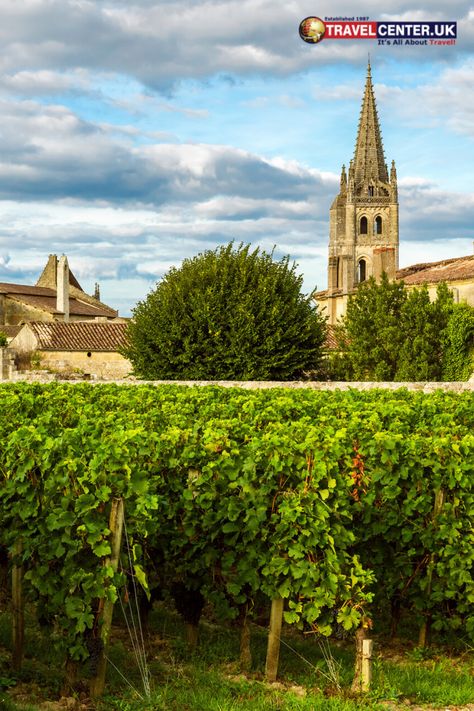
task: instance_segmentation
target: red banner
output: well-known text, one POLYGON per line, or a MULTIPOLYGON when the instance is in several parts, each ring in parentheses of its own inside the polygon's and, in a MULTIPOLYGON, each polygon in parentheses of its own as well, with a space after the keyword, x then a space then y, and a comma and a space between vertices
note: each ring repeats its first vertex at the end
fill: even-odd
POLYGON ((324 24, 326 29, 325 38, 336 39, 373 39, 377 38, 377 22, 325 22, 324 24))

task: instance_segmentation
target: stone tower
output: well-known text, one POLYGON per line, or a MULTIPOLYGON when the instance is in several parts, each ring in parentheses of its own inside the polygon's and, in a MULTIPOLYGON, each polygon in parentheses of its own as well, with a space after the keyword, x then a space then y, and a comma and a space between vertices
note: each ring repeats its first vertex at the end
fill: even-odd
POLYGON ((396 170, 394 160, 389 174, 385 160, 369 62, 356 143, 354 157, 347 172, 343 164, 340 181, 340 190, 330 209, 330 230, 328 276, 328 290, 324 299, 316 299, 326 306, 330 324, 334 324, 345 312, 348 297, 358 284, 373 276, 378 282, 384 270, 392 281, 398 268, 399 235, 398 216, 398 195, 396 170))

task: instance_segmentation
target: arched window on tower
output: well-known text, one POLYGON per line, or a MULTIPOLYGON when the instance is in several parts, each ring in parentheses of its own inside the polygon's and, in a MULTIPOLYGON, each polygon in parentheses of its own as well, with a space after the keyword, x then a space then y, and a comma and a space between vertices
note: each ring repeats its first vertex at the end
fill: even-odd
POLYGON ((363 216, 360 220, 360 234, 367 234, 368 232, 368 222, 367 217, 363 216))
POLYGON ((364 259, 360 259, 358 263, 358 270, 357 279, 358 283, 360 283, 364 282, 367 278, 367 269, 366 260, 364 259))
POLYGON ((374 186, 370 185, 369 187, 368 185, 368 195, 370 196, 374 196, 374 186))
POLYGON ((382 234, 382 217, 378 215, 375 219, 374 224, 374 234, 382 234))

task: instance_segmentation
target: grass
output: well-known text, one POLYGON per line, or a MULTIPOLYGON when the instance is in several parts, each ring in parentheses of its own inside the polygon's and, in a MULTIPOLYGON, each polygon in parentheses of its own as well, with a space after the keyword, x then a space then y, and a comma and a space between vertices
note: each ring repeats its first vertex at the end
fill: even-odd
POLYGON ((304 697, 287 690, 273 690, 263 683, 255 681, 239 681, 227 680, 219 674, 210 672, 199 672, 187 678, 181 678, 177 684, 170 683, 154 693, 148 703, 136 702, 113 699, 107 699, 103 708, 124 711, 268 711, 276 710, 283 711, 352 711, 359 709, 379 709, 383 708, 377 703, 339 698, 327 698, 321 693, 309 693, 304 697))
MULTIPOLYGON (((184 642, 184 629, 179 617, 162 606, 156 606, 151 616, 148 656, 152 690, 150 698, 143 700, 131 690, 119 672, 109 665, 106 697, 96 704, 99 711, 382 711, 391 700, 395 709, 401 701, 444 708, 451 705, 461 706, 474 702, 473 649, 462 655, 447 656, 441 648, 434 648, 428 656, 415 651, 410 646, 390 648, 382 641, 377 641, 372 692, 361 699, 350 695, 353 660, 352 643, 332 641, 330 647, 323 647, 314 636, 304 637, 289 628, 285 629, 280 659, 279 684, 271 685, 264 681, 266 630, 255 626, 252 631, 253 670, 247 676, 240 674, 238 666, 239 642, 237 629, 202 621, 198 651, 191 655, 184 642), (328 653, 334 665, 333 674, 329 674, 327 663, 328 653)), ((58 699, 61 684, 62 662, 52 647, 50 635, 42 633, 33 618, 27 616, 25 660, 22 672, 16 675, 10 669, 10 620, 7 613, 0 613, 0 711, 36 711, 44 699, 58 699)), ((125 629, 119 620, 113 631, 113 643, 109 651, 110 660, 143 697, 140 675, 135 663, 125 629)))
MULTIPOLYGON (((444 706, 451 705, 462 705, 474 702, 474 677, 472 663, 458 664, 456 669, 453 660, 442 657, 430 662, 408 662, 404 664, 391 664, 387 663, 383 665, 383 678, 388 687, 395 689, 401 696, 410 698, 411 701, 418 703, 430 703, 444 706)), ((378 683, 381 686, 379 678, 378 683)))

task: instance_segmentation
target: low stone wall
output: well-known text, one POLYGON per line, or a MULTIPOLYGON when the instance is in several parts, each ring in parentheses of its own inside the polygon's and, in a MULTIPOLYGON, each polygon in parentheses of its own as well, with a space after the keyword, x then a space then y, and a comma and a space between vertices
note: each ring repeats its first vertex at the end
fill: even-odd
POLYGON ((108 380, 125 379, 132 369, 131 363, 120 354, 116 352, 103 352, 91 351, 87 352, 75 351, 39 351, 41 367, 59 373, 63 372, 71 376, 76 369, 80 378, 83 374, 92 379, 108 380))
MULTIPOLYGON (((454 392, 465 392, 474 391, 474 381, 445 383, 439 382, 353 382, 297 381, 282 382, 278 381, 172 381, 166 380, 150 381, 138 380, 134 378, 127 378, 122 380, 103 380, 97 379, 91 380, 91 384, 97 384, 104 382, 128 385, 138 385, 145 384, 157 386, 162 385, 202 386, 237 387, 250 390, 275 388, 290 389, 308 389, 324 391, 347 390, 353 389, 363 391, 377 389, 395 390, 405 388, 411 391, 429 393, 439 390, 454 392)), ((44 382, 61 379, 60 375, 37 372, 22 373, 13 380, 23 380, 31 382, 44 382)), ((71 382, 83 382, 82 378, 76 381, 67 379, 71 382)))
POLYGON ((16 370, 14 360, 14 352, 6 347, 0 347, 0 380, 7 380, 12 378, 16 370))
POLYGON ((54 380, 94 380, 107 381, 125 380, 133 368, 131 363, 120 354, 116 352, 102 352, 94 351, 90 352, 70 351, 42 351, 26 352, 18 351, 16 356, 18 364, 18 373, 9 376, 16 380, 26 380, 32 382, 48 382, 54 380), (32 368, 32 359, 38 360, 39 368, 32 368))

